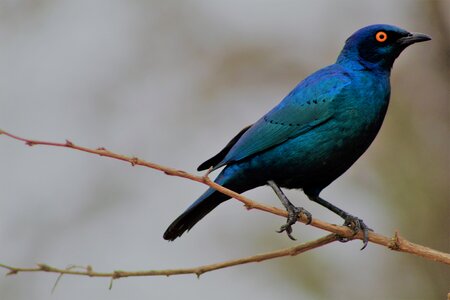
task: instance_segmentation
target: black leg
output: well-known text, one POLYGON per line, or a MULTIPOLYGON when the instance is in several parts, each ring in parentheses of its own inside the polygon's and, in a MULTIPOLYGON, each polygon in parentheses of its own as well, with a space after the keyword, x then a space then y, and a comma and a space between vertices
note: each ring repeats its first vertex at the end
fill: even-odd
MULTIPOLYGON (((363 250, 367 246, 368 242, 368 231, 371 230, 363 221, 363 220, 356 217, 346 212, 330 203, 322 198, 318 196, 309 196, 308 194, 309 199, 325 207, 338 215, 344 219, 344 226, 348 226, 354 230, 355 234, 359 231, 363 231, 363 247, 360 249, 363 250)), ((346 239, 340 239, 344 242, 349 241, 346 239)))
POLYGON ((295 238, 291 235, 292 231, 292 225, 296 223, 300 214, 302 213, 306 216, 307 220, 307 224, 311 223, 312 219, 311 214, 303 208, 294 206, 285 195, 280 188, 274 181, 271 180, 267 182, 274 191, 287 211, 288 213, 287 223, 283 225, 278 232, 280 233, 285 231, 290 239, 295 240, 295 238))

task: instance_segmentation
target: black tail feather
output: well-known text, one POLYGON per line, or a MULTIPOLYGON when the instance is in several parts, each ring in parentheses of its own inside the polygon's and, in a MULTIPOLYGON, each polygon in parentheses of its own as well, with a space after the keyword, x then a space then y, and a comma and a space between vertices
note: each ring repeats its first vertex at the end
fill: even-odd
POLYGON ((176 219, 172 223, 167 229, 162 237, 167 240, 172 241, 181 236, 184 232, 189 230, 198 222, 221 203, 229 199, 229 197, 217 191, 213 191, 211 194, 204 197, 208 192, 204 195, 176 219))

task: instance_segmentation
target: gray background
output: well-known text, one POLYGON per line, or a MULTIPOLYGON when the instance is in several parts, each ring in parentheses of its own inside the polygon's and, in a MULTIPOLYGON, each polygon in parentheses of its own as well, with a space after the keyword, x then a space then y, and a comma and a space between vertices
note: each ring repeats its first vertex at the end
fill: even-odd
MULTIPOLYGON (((390 236, 396 230, 413 241, 449 252, 449 173, 448 38, 449 2, 419 1, 126 1, 87 0, 71 1, 0 0, 0 128, 26 137, 55 141, 69 139, 78 144, 93 147, 103 146, 114 151, 193 172, 198 164, 216 153, 241 128, 254 121, 277 103, 303 78, 315 70, 333 62, 347 37, 360 27, 374 23, 392 23, 407 29, 431 34, 434 41, 410 47, 397 61, 392 74, 392 100, 385 123, 375 143, 353 168, 324 191, 324 198, 362 218, 378 232, 390 236)), ((204 191, 205 187, 200 184, 121 162, 69 150, 44 147, 30 148, 0 135, 0 262, 19 266, 31 266, 39 262, 59 266, 91 264, 96 271, 155 269, 189 267, 231 259, 294 245, 285 235, 274 233, 285 220, 269 214, 245 210, 238 201, 230 201, 220 207, 179 240, 169 243, 162 239, 162 234, 170 222, 204 191)), ((0 278, 0 299, 233 299, 444 299, 449 287, 448 267, 408 255, 395 253, 373 244, 361 253, 359 241, 346 244, 335 243, 299 256, 221 270, 206 274, 199 279, 194 276, 131 278, 115 281, 110 292, 107 279, 64 276, 52 296, 49 292, 56 278, 54 274, 25 274, 0 278)), ((313 215, 329 222, 342 223, 338 217, 306 199, 300 191, 289 191, 291 200, 307 208, 313 215)), ((245 194, 254 199, 272 205, 280 205, 269 188, 260 188, 245 194)), ((296 224, 293 234, 302 242, 325 234, 316 229, 296 224)))

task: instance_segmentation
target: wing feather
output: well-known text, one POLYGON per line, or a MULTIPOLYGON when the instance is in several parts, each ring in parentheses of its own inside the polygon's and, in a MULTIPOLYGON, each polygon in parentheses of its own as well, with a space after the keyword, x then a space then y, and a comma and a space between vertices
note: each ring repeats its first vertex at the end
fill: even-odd
MULTIPOLYGON (((241 160, 253 155, 271 148, 284 142, 289 139, 299 136, 318 126, 330 120, 333 116, 333 106, 338 99, 343 89, 350 83, 351 79, 344 69, 338 65, 333 65, 316 72, 301 82, 274 108, 251 126, 243 130, 217 155, 208 161, 208 165, 213 165, 215 169, 219 168, 224 165, 241 160)), ((206 162, 200 166, 205 167, 206 162)))

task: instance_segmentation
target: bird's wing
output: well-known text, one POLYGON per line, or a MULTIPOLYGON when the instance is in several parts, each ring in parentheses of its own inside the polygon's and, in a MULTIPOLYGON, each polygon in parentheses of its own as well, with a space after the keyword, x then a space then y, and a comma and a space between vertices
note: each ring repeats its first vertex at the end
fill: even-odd
POLYGON ((342 89, 350 83, 350 79, 346 72, 340 66, 333 65, 316 72, 308 77, 302 82, 274 108, 250 127, 242 131, 215 157, 200 166, 206 167, 207 162, 214 163, 209 165, 216 169, 229 163, 238 161, 257 153, 261 152, 284 142, 289 139, 296 137, 328 121, 333 115, 332 102, 339 98, 342 89), (222 160, 218 161, 219 155, 222 160))
POLYGON ((221 151, 213 157, 209 159, 200 165, 197 169, 197 171, 200 171, 205 170, 211 167, 211 166, 215 166, 223 160, 229 151, 236 143, 241 137, 252 125, 249 125, 242 129, 221 151))

